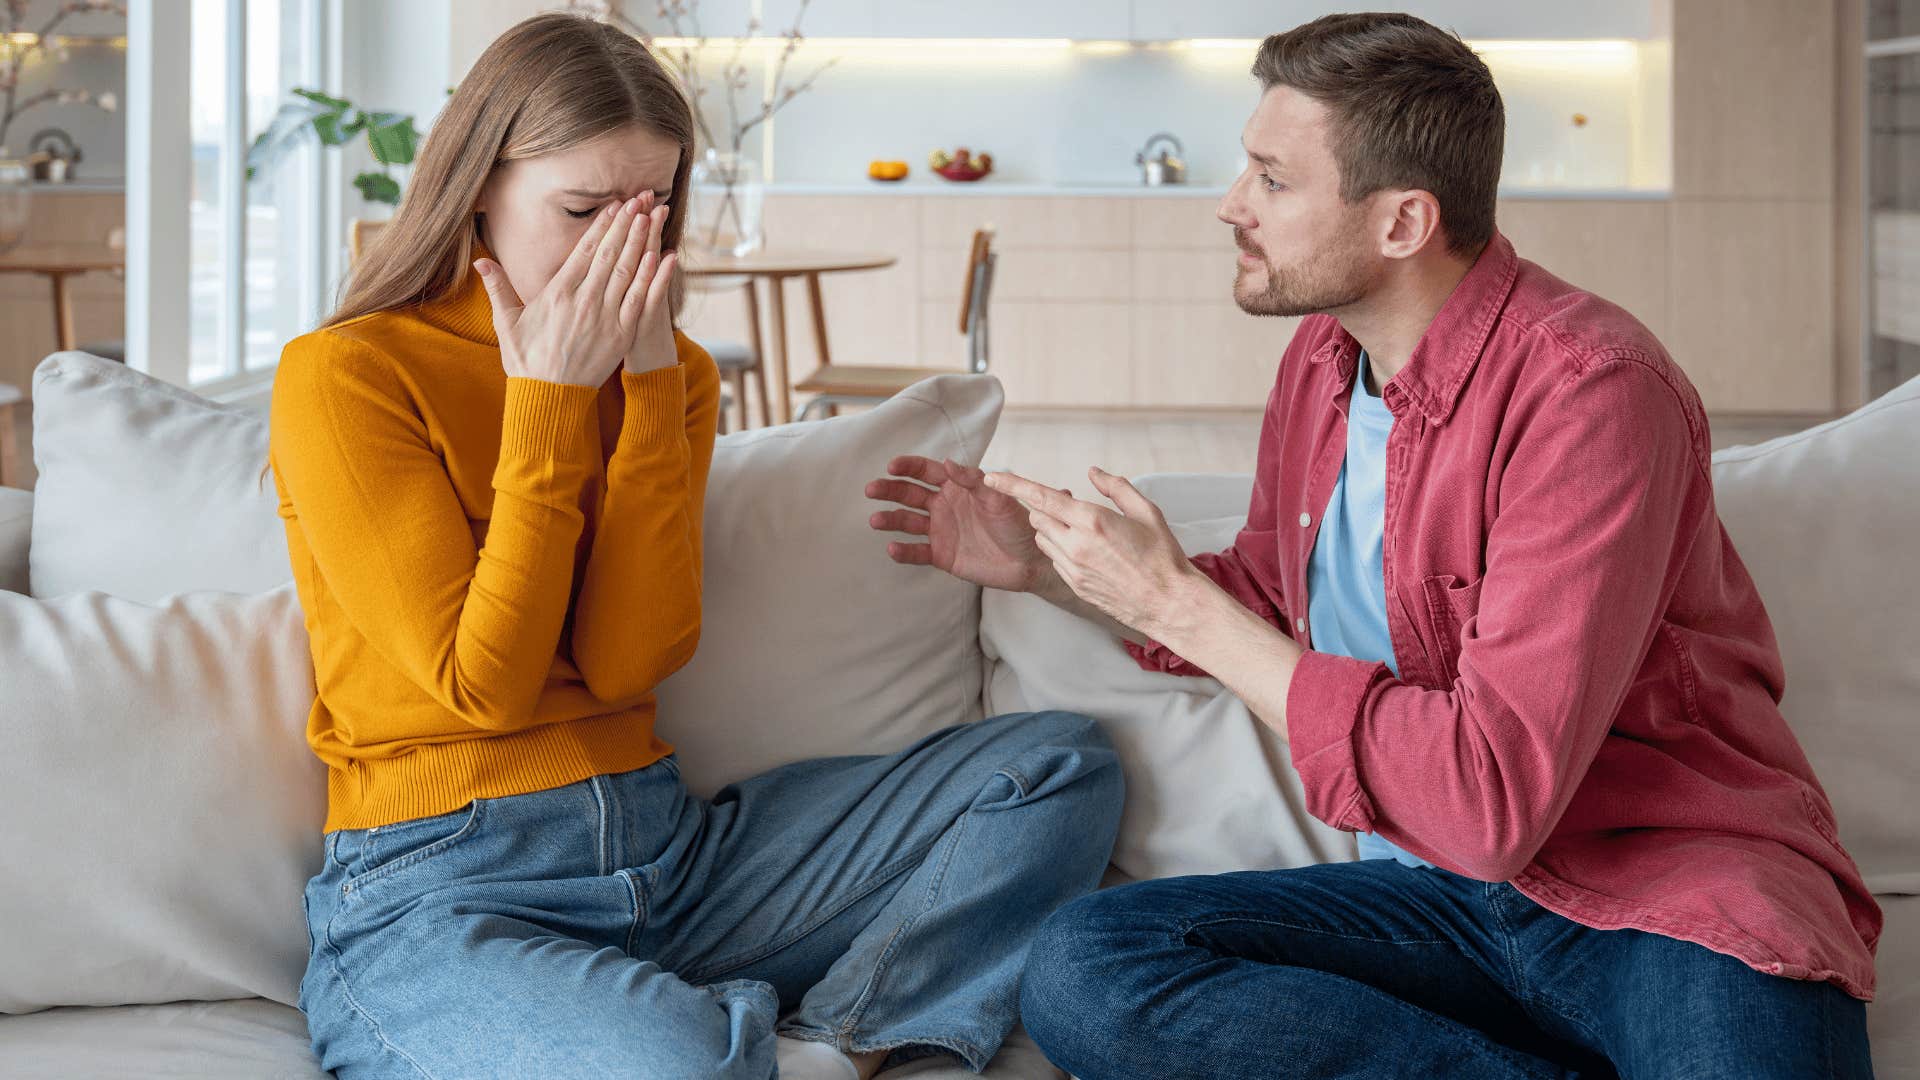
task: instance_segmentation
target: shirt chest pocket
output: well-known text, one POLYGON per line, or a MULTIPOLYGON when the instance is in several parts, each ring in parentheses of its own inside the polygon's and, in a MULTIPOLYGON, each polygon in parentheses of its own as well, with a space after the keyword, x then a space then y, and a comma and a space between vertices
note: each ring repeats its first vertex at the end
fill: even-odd
POLYGON ((1438 574, 1422 579, 1422 603, 1417 610, 1423 624, 1420 628, 1424 647, 1441 686, 1451 685, 1458 677, 1458 663, 1465 634, 1478 612, 1482 580, 1463 583, 1453 574, 1438 574))

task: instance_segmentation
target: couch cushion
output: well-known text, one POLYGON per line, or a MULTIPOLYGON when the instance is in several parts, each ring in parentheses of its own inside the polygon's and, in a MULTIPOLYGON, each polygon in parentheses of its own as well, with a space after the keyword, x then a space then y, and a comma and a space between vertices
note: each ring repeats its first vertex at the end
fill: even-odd
POLYGON ((222 406, 116 363, 83 353, 55 353, 41 363, 34 374, 34 455, 38 474, 30 553, 32 593, 40 597, 95 590, 147 603, 174 593, 208 589, 258 593, 292 579, 273 486, 260 475, 267 455, 267 424, 256 415, 222 406))
MULTIPOLYGON (((262 1080, 324 1080, 329 1075, 321 1071, 310 1050, 304 1016, 298 1009, 258 999, 214 1002, 99 1008, 62 1008, 25 1016, 0 1017, 0 1061, 9 1080, 262 1080)), ((977 1075, 949 1059, 926 1060, 880 1074, 879 1080, 911 1076, 913 1080, 1057 1080, 1061 1075, 1022 1031, 1016 1029, 987 1068, 977 1075)))
MULTIPOLYGON (((1354 858, 1354 837, 1329 827, 1309 815, 1284 742, 1217 681, 1141 671, 1117 641, 1092 624, 1030 595, 989 591, 983 599, 981 639, 991 664, 986 703, 989 712, 1058 708, 1079 711, 1101 720, 1120 753, 1129 792, 1112 863, 1132 879, 1292 866, 1354 858)), ((1235 516, 1173 525, 1188 554, 1226 548, 1244 521, 1244 505, 1235 516)))
POLYGON ((92 1008, 61 1008, 24 1016, 0 1017, 0 1059, 6 1076, 17 1080, 130 1080, 144 1078, 183 1080, 327 1080, 310 1049, 305 1017, 297 1008, 257 999, 92 1008))
POLYGON ((1003 398, 998 382, 986 376, 940 376, 920 383, 863 414, 726 435, 717 442, 704 520, 705 572, 702 637, 696 657, 659 688, 659 733, 676 746, 688 786, 701 794, 781 764, 814 757, 892 752, 932 731, 980 717, 983 664, 979 647, 980 589, 926 568, 895 564, 885 555, 886 538, 866 524, 876 505, 864 497, 864 487, 895 454, 919 454, 977 464, 995 430, 1003 398))
POLYGON ((1844 418, 1756 446, 1725 449, 1714 457, 1714 482, 1719 514, 1769 611, 1786 669, 1783 709, 1834 805, 1843 840, 1874 892, 1920 893, 1920 830, 1913 813, 1914 778, 1920 774, 1920 580, 1911 562, 1920 534, 1920 391, 1918 378, 1844 418))
POLYGON ((320 865, 325 778, 303 739, 313 682, 300 611, 291 585, 263 594, 187 593, 154 607, 90 592, 46 601, 0 592, 0 746, 0 817, 8 832, 0 863, 0 1014, 52 1007, 259 996, 293 1003, 308 948, 301 905, 304 882, 320 865))
POLYGON ((29 572, 29 541, 33 508, 33 497, 30 491, 0 486, 0 590, 24 593, 28 592, 29 572))

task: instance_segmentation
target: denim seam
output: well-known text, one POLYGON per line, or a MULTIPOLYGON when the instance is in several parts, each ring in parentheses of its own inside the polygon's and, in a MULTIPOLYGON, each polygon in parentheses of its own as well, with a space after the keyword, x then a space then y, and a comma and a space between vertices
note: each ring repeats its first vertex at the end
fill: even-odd
POLYGON ((1502 951, 1507 963, 1509 980, 1517 998, 1524 1002, 1533 995, 1517 956, 1517 943, 1510 924, 1502 911, 1496 895, 1499 885, 1495 883, 1486 883, 1483 889, 1483 897, 1500 933, 1502 941, 1502 951))
MULTIPOLYGON (((963 811, 955 823, 935 866, 926 890, 926 898, 920 910, 901 922, 888 939, 874 962, 873 971, 842 1022, 839 1033, 849 1048, 854 1044, 855 1030, 878 994, 881 982, 890 969, 898 948, 922 916, 933 910, 954 855, 964 838, 969 816, 963 811)), ((1018 781, 1013 781, 1018 789, 1018 781)), ((1006 774, 1004 767, 1000 772, 1006 774)))
POLYGON ((378 1022, 359 1001, 352 991, 344 972, 338 947, 333 938, 333 924, 340 910, 337 905, 328 920, 324 935, 329 964, 340 991, 354 1013, 367 1023, 380 1044, 409 1064, 416 1072, 430 1080, 438 1079, 410 1055, 391 1042, 378 1022))
POLYGON ((443 854, 453 846, 471 836, 478 829, 487 800, 475 799, 467 821, 454 833, 416 850, 409 852, 343 882, 340 888, 341 903, 345 904, 354 896, 363 894, 368 885, 375 884, 398 871, 443 854))
MULTIPOLYGON (((890 1054, 895 1051, 929 1048, 923 1052, 906 1054, 896 1061, 891 1056, 883 1061, 882 1071, 931 1055, 936 1050, 946 1050, 960 1057, 969 1069, 982 1070, 992 1059, 984 1048, 946 1035, 926 1035, 856 1045, 851 1041, 842 1052, 855 1054, 882 1051, 890 1054)), ((788 1024, 776 1028, 777 1035, 803 1041, 822 1043, 841 1049, 838 1035, 834 1032, 788 1024)))
POLYGON ((626 940, 624 951, 629 957, 633 956, 639 929, 650 913, 650 888, 644 896, 634 870, 624 868, 615 874, 622 877, 626 880, 634 910, 626 940))
POLYGON ((1030 798, 1034 786, 1031 781, 1012 765, 1006 765, 997 770, 999 774, 1004 775, 1013 783, 1020 799, 1030 798))
MULTIPOLYGON (((1485 894, 1489 910, 1500 929, 1516 997, 1524 1007, 1536 1002, 1557 1012, 1561 1018, 1578 1025, 1595 1045, 1604 1047, 1605 1043, 1591 1016, 1584 1007, 1545 988, 1536 989, 1529 984, 1517 955, 1517 940, 1496 896, 1499 889, 1512 887, 1502 883, 1487 883, 1485 894)), ((1514 894, 1524 897, 1516 888, 1514 894)))
POLYGON ((608 848, 610 819, 607 795, 603 790, 604 778, 600 776, 595 776, 589 779, 588 788, 596 802, 597 817, 595 834, 596 844, 596 871, 599 876, 604 876, 612 872, 612 862, 608 848))
POLYGON ((821 912, 790 934, 756 950, 736 954, 709 962, 707 966, 689 971, 684 977, 688 982, 701 983, 715 976, 756 962, 790 947, 842 913, 903 872, 918 864, 940 842, 937 838, 884 866, 867 881, 850 893, 843 903, 829 910, 821 912))
POLYGON ((1455 942, 1444 938, 1382 936, 1347 931, 1324 926, 1303 923, 1252 912, 1229 912, 1214 912, 1206 917, 1179 923, 1178 935, 1182 938, 1196 930, 1223 923, 1240 922, 1282 927, 1292 930, 1351 940, 1357 940, 1400 945, 1420 944, 1457 946, 1455 942))
MULTIPOLYGON (((1414 1015, 1454 1042, 1467 1046, 1479 1054, 1507 1061, 1510 1066, 1523 1073, 1533 1074, 1532 1063, 1514 1052, 1491 1041, 1477 1042, 1459 1029, 1456 1024, 1411 1003, 1403 1001, 1414 1015)), ((1439 944, 1458 949, 1457 944, 1449 940, 1387 939, 1337 932, 1260 916, 1235 916, 1217 913, 1208 919, 1190 922, 1173 937, 1176 942, 1185 946, 1187 933, 1201 926, 1239 919, 1359 940, 1382 941, 1393 944, 1439 944)), ((1368 987, 1391 998, 1387 992, 1368 987)))

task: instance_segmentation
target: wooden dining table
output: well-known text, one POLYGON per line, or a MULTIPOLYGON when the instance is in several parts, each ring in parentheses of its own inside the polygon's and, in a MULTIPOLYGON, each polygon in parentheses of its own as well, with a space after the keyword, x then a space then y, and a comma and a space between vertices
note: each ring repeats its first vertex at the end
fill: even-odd
POLYGON ((753 299, 755 286, 765 282, 770 326, 768 355, 764 359, 772 379, 768 422, 785 423, 792 419, 791 383, 785 311, 784 285, 788 279, 801 278, 806 282, 818 361, 824 365, 831 361, 820 280, 823 274, 883 269, 898 262, 895 256, 883 253, 774 248, 739 256, 704 254, 688 261, 682 271, 692 278, 747 277, 750 317, 758 340, 759 304, 753 299))
POLYGON ((125 253, 103 244, 25 247, 0 255, 0 273, 20 273, 40 275, 50 281, 53 327, 58 351, 68 351, 76 347, 72 300, 68 284, 70 278, 92 272, 125 272, 125 253))

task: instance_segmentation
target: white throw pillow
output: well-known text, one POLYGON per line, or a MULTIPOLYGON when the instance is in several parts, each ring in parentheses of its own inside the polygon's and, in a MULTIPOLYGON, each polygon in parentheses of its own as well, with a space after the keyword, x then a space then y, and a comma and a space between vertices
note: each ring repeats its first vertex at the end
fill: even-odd
POLYGON ((1767 607, 1785 663, 1786 681, 1782 707, 1835 807, 1841 837, 1875 892, 1920 893, 1920 823, 1914 815, 1914 778, 1920 775, 1920 576, 1912 557, 1920 544, 1920 381, 1915 379, 1845 418, 1762 444, 1724 450, 1714 456, 1714 481, 1719 513, 1767 607))
MULTIPOLYGON (((1037 709, 1068 709, 1096 717, 1117 745, 1127 783, 1127 800, 1112 864, 1132 879, 1297 866, 1355 858, 1354 836, 1328 827, 1308 813, 1285 743, 1215 679, 1151 673, 1140 669, 1117 640, 1098 627, 1033 596, 987 590, 982 603, 981 639, 991 665, 985 705, 993 713, 1037 709)), ((1172 525, 1184 550, 1191 554, 1225 549, 1244 523, 1244 507, 1236 516, 1172 525)))
POLYGON ((0 590, 24 593, 28 592, 29 570, 29 541, 33 509, 33 497, 30 491, 0 486, 0 590))
POLYGON ((261 996, 293 1004, 307 951, 302 902, 303 883, 320 867, 325 773, 303 738, 314 687, 306 637, 293 587, 263 594, 192 593, 153 607, 89 592, 46 601, 0 592, 0 817, 7 835, 0 862, 0 1013, 28 1012, 57 1005, 98 1005, 261 996))
POLYGON ((273 482, 260 476, 267 459, 267 426, 259 416, 220 405, 116 363, 79 352, 54 353, 40 364, 33 377, 35 462, 39 472, 30 551, 32 594, 41 598, 91 590, 148 603, 178 592, 213 589, 250 593, 272 589, 292 578, 273 482))
POLYGON ((993 434, 1004 398, 999 383, 988 376, 939 376, 923 381, 863 414, 727 435, 716 446, 704 518, 705 575, 701 642, 694 660, 659 688, 659 731, 676 746, 690 788, 700 794, 780 765, 808 758, 890 752, 940 728, 980 718, 983 669, 979 643, 979 589, 928 568, 894 564, 885 553, 888 536, 870 530, 867 518, 882 505, 865 498, 864 488, 896 454, 916 454, 977 464, 993 434))

